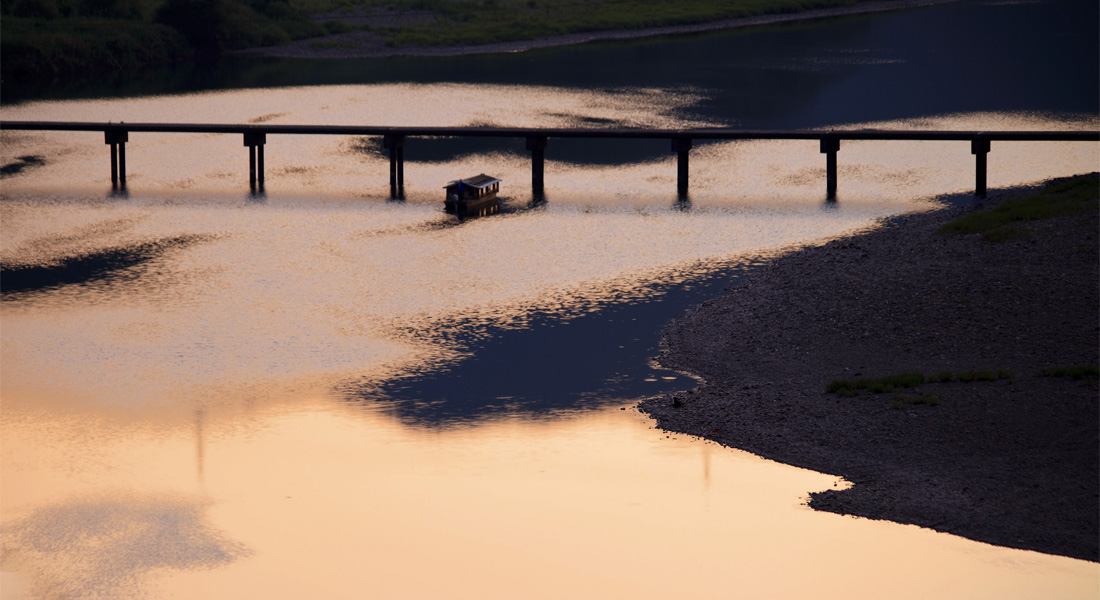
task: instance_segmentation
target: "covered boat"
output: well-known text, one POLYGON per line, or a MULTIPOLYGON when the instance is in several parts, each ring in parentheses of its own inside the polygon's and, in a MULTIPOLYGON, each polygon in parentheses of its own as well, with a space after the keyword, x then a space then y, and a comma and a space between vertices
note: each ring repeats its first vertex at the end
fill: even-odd
POLYGON ((445 208, 446 212, 454 214, 461 218, 489 215, 499 212, 500 203, 497 197, 501 180, 484 174, 468 178, 452 181, 445 186, 446 192, 445 208))

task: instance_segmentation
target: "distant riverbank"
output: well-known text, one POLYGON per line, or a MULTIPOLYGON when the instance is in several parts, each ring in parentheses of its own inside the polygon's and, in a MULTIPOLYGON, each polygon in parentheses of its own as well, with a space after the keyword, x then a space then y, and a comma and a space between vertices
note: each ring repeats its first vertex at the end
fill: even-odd
MULTIPOLYGON (((724 296, 704 303, 667 328, 661 365, 702 375, 707 383, 696 390, 646 401, 639 407, 656 418, 661 428, 706 437, 774 460, 846 477, 855 487, 813 494, 809 506, 821 510, 914 524, 995 544, 1098 561, 1100 465, 1096 451, 1100 438, 1097 374, 1100 326, 1097 174, 1077 179, 1076 213, 1002 225, 986 233, 944 234, 939 229, 968 210, 945 210, 888 219, 881 229, 788 255, 724 296)), ((978 209, 1003 208, 1028 190, 996 193, 978 209)), ((1058 194, 1047 194, 1040 204, 1064 207, 1058 194)))
POLYGON ((284 15, 271 6, 255 10, 243 0, 201 0, 214 8, 207 10, 194 9, 195 0, 173 0, 156 9, 154 4, 133 10, 96 11, 63 3, 51 10, 30 11, 28 2, 4 6, 0 43, 0 62, 5 102, 25 95, 27 89, 38 94, 108 77, 171 67, 182 71, 209 66, 220 56, 282 57, 316 59, 365 58, 505 53, 582 43, 701 32, 909 8, 943 3, 954 0, 890 0, 863 2, 848 0, 755 0, 735 5, 715 5, 701 1, 629 3, 603 1, 581 4, 427 2, 416 9, 364 0, 353 6, 322 0, 312 6, 320 12, 308 14, 300 9, 284 15))
POLYGON ((915 8, 953 2, 958 0, 884 0, 872 2, 863 2, 853 5, 721 20, 702 23, 633 29, 619 29, 568 34, 533 39, 484 44, 433 46, 418 45, 400 46, 387 45, 385 36, 371 31, 349 31, 323 37, 295 41, 285 45, 251 48, 234 52, 234 55, 312 59, 365 58, 407 56, 451 56, 519 52, 542 48, 566 46, 601 41, 614 41, 673 35, 679 35, 785 23, 791 22, 915 8))

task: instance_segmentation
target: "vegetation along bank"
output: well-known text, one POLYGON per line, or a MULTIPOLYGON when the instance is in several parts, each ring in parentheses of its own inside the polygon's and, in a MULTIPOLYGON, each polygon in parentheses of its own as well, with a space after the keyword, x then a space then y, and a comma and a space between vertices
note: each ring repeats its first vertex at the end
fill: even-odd
MULTIPOLYGON (((874 4, 878 9, 939 1, 861 2, 852 0, 184 0, 13 0, 0 3, 0 73, 6 83, 41 79, 63 81, 105 73, 209 59, 231 51, 296 46, 294 56, 313 57, 377 56, 424 53, 460 53, 462 48, 560 38, 560 43, 570 43, 568 36, 594 32, 627 32, 637 36, 655 28, 721 23, 739 26, 730 20, 763 15, 789 15, 824 9, 846 10, 874 4), (450 52, 431 52, 445 47, 450 52)), ((497 51, 521 49, 509 45, 497 51)), ((258 54, 280 55, 266 50, 258 54)))

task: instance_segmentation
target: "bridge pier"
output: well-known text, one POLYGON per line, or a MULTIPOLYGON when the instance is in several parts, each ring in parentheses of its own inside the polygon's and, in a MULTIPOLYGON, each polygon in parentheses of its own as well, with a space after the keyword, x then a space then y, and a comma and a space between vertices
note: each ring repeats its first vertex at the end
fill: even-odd
POLYGON ((111 172, 112 188, 116 190, 121 189, 125 190, 126 186, 126 164, 125 145, 128 140, 128 131, 120 129, 111 128, 105 130, 105 143, 110 145, 111 159, 111 172))
POLYGON ((531 152, 532 162, 532 196, 536 201, 544 199, 544 154, 547 143, 547 138, 542 136, 528 136, 526 139, 526 149, 531 152))
POLYGON ((987 196, 988 157, 991 142, 1100 142, 1100 131, 960 131, 826 130, 771 131, 739 130, 724 128, 679 129, 599 128, 435 127, 402 126, 398 127, 317 125, 257 125, 170 123, 102 123, 47 121, 13 121, 0 119, 0 130, 104 132, 105 143, 111 147, 111 182, 116 191, 127 186, 126 146, 129 131, 153 133, 196 133, 243 134, 250 149, 250 182, 262 189, 264 184, 264 147, 267 133, 279 135, 343 135, 383 137, 384 147, 389 151, 391 195, 395 199, 404 197, 403 150, 407 137, 466 137, 525 138, 532 162, 532 192, 536 199, 544 195, 544 156, 548 136, 582 139, 671 139, 673 152, 677 153, 677 186, 680 195, 686 195, 689 187, 689 158, 694 139, 715 140, 819 140, 821 153, 826 154, 827 195, 830 201, 835 201, 838 184, 837 154, 841 140, 910 141, 971 141, 971 153, 975 156, 975 197, 987 196))
POLYGON ((389 150, 390 168, 390 195, 391 199, 404 199, 405 197, 403 181, 404 177, 403 169, 403 150, 406 140, 406 136, 398 134, 387 134, 383 136, 383 147, 389 150))
POLYGON ((266 133, 246 132, 244 135, 244 145, 249 148, 250 165, 249 178, 250 189, 253 194, 263 193, 264 189, 264 146, 266 142, 266 133))
POLYGON ((686 198, 688 194, 689 184, 689 153, 693 145, 693 140, 689 138, 674 137, 671 141, 671 150, 677 153, 677 190, 678 196, 681 200, 686 198))
POLYGON ((983 198, 987 196, 987 156, 990 151, 990 141, 980 136, 971 140, 971 152, 975 155, 976 167, 975 196, 983 198))
POLYGON ((837 155, 840 145, 840 139, 832 136, 827 136, 820 139, 820 152, 826 154, 827 196, 827 200, 835 200, 837 188, 837 155))

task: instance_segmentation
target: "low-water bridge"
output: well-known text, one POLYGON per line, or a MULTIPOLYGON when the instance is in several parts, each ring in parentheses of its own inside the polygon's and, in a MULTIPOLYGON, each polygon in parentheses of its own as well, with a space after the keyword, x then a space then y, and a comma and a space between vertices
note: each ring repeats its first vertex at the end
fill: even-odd
POLYGON ((390 159, 390 196, 396 199, 404 197, 404 148, 408 139, 418 137, 477 137, 524 138, 532 159, 532 194, 536 199, 544 196, 544 160, 549 138, 629 139, 669 139, 672 151, 677 154, 677 191, 681 197, 686 197, 689 185, 689 154, 696 140, 817 140, 826 159, 826 191, 829 198, 835 198, 837 187, 837 157, 841 140, 953 141, 968 142, 975 157, 975 196, 986 196, 987 158, 992 142, 1027 141, 1100 141, 1100 131, 910 131, 888 130, 801 130, 797 131, 747 130, 724 128, 668 129, 618 128, 518 128, 496 127, 393 127, 381 126, 149 123, 119 123, 10 121, 0 120, 0 130, 73 131, 103 131, 106 144, 110 145, 112 186, 116 189, 126 189, 126 146, 130 133, 216 133, 243 135, 243 146, 249 147, 249 184, 253 193, 262 192, 264 187, 264 148, 268 135, 336 135, 381 137, 390 159))

